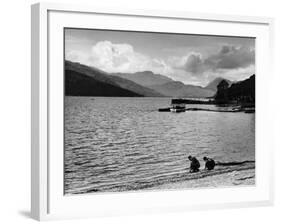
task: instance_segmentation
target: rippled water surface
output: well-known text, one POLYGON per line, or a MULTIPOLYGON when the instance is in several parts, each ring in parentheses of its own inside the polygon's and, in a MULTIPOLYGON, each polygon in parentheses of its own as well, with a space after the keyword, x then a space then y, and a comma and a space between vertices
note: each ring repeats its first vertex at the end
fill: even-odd
MULTIPOLYGON (((210 112, 202 111, 189 111, 182 113, 158 112, 157 109, 169 106, 171 99, 167 98, 151 98, 87 97, 65 97, 65 193, 84 193, 101 191, 106 192, 144 189, 148 187, 153 187, 174 181, 194 179, 204 177, 208 173, 188 174, 189 163, 187 158, 190 154, 198 157, 203 168, 202 156, 208 156, 212 157, 217 161, 227 162, 232 161, 243 161, 247 160, 254 161, 255 157, 255 114, 210 112)), ((245 168, 255 168, 251 162, 235 168, 218 168, 216 172, 226 173, 245 168)), ((215 107, 212 105, 191 105, 192 107, 215 107)))

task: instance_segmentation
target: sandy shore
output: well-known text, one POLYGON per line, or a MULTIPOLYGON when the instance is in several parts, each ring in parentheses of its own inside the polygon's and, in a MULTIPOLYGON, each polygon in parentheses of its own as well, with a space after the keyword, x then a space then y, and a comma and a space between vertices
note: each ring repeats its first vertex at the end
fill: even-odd
POLYGON ((247 170, 235 171, 228 173, 210 176, 194 180, 178 181, 180 182, 168 183, 164 184, 150 188, 149 189, 175 189, 196 188, 203 188, 208 187, 206 188, 215 187, 223 187, 240 185, 254 185, 255 183, 255 169, 249 169, 247 170))

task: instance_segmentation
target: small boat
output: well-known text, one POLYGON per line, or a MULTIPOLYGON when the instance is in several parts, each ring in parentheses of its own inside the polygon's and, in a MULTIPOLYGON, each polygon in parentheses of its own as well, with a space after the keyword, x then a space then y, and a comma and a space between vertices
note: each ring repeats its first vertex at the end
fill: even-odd
POLYGON ((244 111, 246 113, 255 113, 255 108, 245 108, 244 111))
POLYGON ((177 113, 181 112, 185 112, 186 110, 185 106, 181 105, 172 105, 172 107, 170 109, 171 112, 177 113))

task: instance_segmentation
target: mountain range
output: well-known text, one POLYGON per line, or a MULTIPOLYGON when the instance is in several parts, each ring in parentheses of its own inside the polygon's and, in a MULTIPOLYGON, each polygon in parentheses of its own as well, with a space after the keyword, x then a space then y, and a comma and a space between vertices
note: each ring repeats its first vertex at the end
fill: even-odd
MULTIPOLYGON (((131 73, 108 73, 96 68, 69 61, 65 61, 65 94, 72 96, 116 96, 139 97, 175 97, 186 98, 190 97, 194 98, 213 97, 216 92, 216 86, 223 78, 218 78, 209 83, 206 87, 192 85, 188 85, 159 74, 155 74, 150 71, 131 73)), ((231 83, 228 79, 227 82, 231 83)))

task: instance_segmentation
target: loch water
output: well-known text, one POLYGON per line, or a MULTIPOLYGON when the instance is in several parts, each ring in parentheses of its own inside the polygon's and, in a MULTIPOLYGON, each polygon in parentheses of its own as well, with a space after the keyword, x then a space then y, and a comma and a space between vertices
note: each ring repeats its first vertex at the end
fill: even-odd
MULTIPOLYGON (((96 192, 105 192, 137 190, 158 186, 169 182, 200 178, 205 177, 188 173, 189 163, 187 156, 192 155, 199 159, 202 169, 204 165, 203 156, 211 157, 220 162, 247 161, 241 166, 236 166, 232 168, 219 168, 214 178, 221 173, 232 172, 241 169, 254 169, 253 163, 255 159, 255 114, 249 114, 241 112, 231 113, 204 111, 189 111, 181 113, 158 112, 158 108, 168 107, 172 99, 166 98, 135 97, 131 98, 121 97, 67 97, 65 99, 64 124, 64 176, 65 184, 64 189, 66 194, 72 194, 96 192)), ((189 105, 194 107, 214 109, 215 105, 189 105)))

